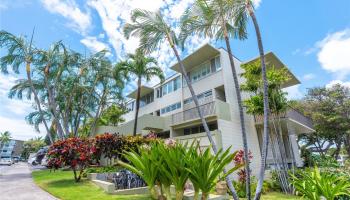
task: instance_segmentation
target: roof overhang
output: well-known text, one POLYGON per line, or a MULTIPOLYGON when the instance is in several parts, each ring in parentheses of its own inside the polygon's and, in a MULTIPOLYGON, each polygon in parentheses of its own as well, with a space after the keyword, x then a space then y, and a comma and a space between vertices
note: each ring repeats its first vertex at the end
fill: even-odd
MULTIPOLYGON (((141 88, 140 97, 141 97, 147 94, 152 92, 153 90, 153 88, 151 87, 145 86, 141 86, 141 88)), ((136 99, 137 95, 137 87, 136 89, 127 95, 127 97, 131 98, 136 99)))
MULTIPOLYGON (((284 88, 299 84, 301 83, 287 67, 284 63, 282 63, 280 59, 272 52, 269 52, 265 54, 265 60, 267 68, 274 66, 276 69, 286 68, 287 69, 287 73, 289 74, 291 79, 282 85, 282 88, 284 88)), ((242 64, 252 63, 260 59, 260 57, 256 57, 256 58, 250 60, 243 63, 242 64)))
MULTIPOLYGON (((189 55, 182 60, 185 67, 186 72, 190 71, 195 67, 201 64, 207 60, 219 54, 220 52, 219 50, 207 43, 198 49, 194 52, 189 55)), ((171 69, 180 73, 181 73, 180 67, 179 63, 177 63, 171 67, 171 69)))

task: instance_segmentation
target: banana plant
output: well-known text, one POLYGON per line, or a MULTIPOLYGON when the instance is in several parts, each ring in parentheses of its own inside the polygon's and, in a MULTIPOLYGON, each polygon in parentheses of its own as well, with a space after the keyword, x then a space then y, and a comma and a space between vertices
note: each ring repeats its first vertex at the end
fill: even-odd
POLYGON ((189 178, 193 185, 195 190, 195 194, 194 199, 198 199, 199 195, 199 189, 202 193, 201 199, 204 200, 208 199, 209 193, 215 186, 218 179, 227 177, 230 174, 239 169, 242 165, 235 166, 229 170, 224 174, 222 174, 223 169, 231 162, 237 153, 238 152, 230 153, 230 148, 223 152, 221 148, 216 155, 213 155, 210 150, 210 148, 208 148, 203 152, 198 149, 200 147, 197 145, 190 148, 187 158, 186 162, 188 167, 186 168, 189 173, 189 178))

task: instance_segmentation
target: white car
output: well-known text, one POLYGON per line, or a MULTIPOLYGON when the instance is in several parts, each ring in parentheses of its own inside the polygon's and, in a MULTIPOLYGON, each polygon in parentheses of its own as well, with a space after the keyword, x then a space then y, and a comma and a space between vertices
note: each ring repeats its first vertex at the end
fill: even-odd
POLYGON ((1 158, 0 161, 0 165, 10 165, 8 166, 12 165, 12 159, 10 158, 1 158))

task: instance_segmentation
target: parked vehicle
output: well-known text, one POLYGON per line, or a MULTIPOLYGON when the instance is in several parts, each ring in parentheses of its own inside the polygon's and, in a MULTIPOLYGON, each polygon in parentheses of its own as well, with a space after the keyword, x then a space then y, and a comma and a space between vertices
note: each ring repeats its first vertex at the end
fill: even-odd
POLYGON ((18 163, 20 161, 20 157, 18 156, 14 156, 13 159, 14 163, 18 163))
POLYGON ((9 166, 13 164, 13 162, 11 158, 9 157, 4 157, 0 159, 0 165, 9 165, 9 166))

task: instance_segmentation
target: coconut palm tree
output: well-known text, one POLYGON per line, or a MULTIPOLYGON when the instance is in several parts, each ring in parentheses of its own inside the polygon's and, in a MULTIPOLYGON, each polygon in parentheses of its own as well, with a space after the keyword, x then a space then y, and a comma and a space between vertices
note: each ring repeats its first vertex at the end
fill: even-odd
MULTIPOLYGON (((177 47, 179 43, 177 42, 179 41, 173 29, 165 21, 160 11, 154 12, 147 11, 138 9, 135 9, 132 13, 131 17, 132 23, 127 23, 124 27, 124 35, 128 38, 131 36, 135 36, 140 38, 140 44, 139 48, 146 53, 150 53, 154 51, 159 47, 162 42, 167 42, 173 51, 178 63, 180 64, 181 73, 185 80, 187 84, 193 100, 197 109, 197 110, 205 131, 209 140, 212 145, 212 148, 215 154, 218 152, 218 149, 213 138, 199 105, 198 99, 194 91, 190 80, 186 72, 185 67, 180 57, 177 47)), ((227 183, 233 195, 234 199, 238 199, 236 192, 232 184, 232 181, 230 177, 227 177, 227 183)))
MULTIPOLYGON (((181 39, 183 44, 187 36, 195 33, 207 37, 214 38, 217 40, 224 40, 227 48, 234 84, 234 88, 236 95, 239 111, 241 129, 244 151, 244 159, 248 161, 248 151, 247 135, 245 125, 244 113, 241 93, 233 57, 229 40, 231 38, 245 39, 247 35, 245 28, 245 23, 241 26, 234 26, 234 19, 232 16, 231 10, 226 8, 232 7, 232 1, 217 0, 213 1, 203 0, 196 0, 193 5, 186 10, 181 20, 181 39)), ((245 162, 246 180, 247 199, 251 199, 250 184, 250 171, 249 162, 245 162)))
POLYGON ((264 114, 263 140, 263 144, 261 156, 261 163, 256 192, 255 197, 256 200, 260 199, 262 190, 262 186, 263 184, 266 165, 266 159, 268 147, 269 136, 269 132, 268 119, 269 113, 268 90, 268 83, 266 73, 266 67, 265 60, 264 51, 261 34, 260 30, 259 25, 256 18, 253 4, 251 0, 234 0, 233 6, 230 7, 234 17, 235 21, 235 25, 243 25, 248 23, 249 16, 251 18, 253 23, 256 35, 258 46, 260 58, 262 72, 263 86, 263 92, 264 114))
POLYGON ((0 31, 0 48, 6 47, 8 51, 7 54, 0 58, 0 65, 2 73, 8 73, 7 67, 12 65, 12 68, 15 73, 19 73, 19 67, 24 63, 26 67, 26 73, 28 81, 32 89, 32 93, 34 94, 34 99, 41 116, 41 119, 50 138, 50 142, 53 142, 47 123, 44 117, 43 118, 42 106, 38 97, 37 91, 36 91, 32 82, 31 75, 31 65, 34 60, 36 55, 36 51, 33 47, 33 41, 34 29, 30 41, 28 41, 22 37, 18 37, 8 32, 4 31, 0 31))
POLYGON ((11 133, 9 131, 5 131, 5 132, 0 133, 0 148, 1 146, 0 150, 4 144, 8 143, 11 139, 11 133))
POLYGON ((120 62, 116 65, 115 74, 130 74, 136 77, 137 81, 137 87, 136 106, 135 117, 134 122, 133 135, 136 136, 138 116, 140 104, 140 97, 142 81, 143 77, 146 81, 150 81, 152 77, 157 77, 162 81, 164 80, 164 76, 163 72, 160 67, 156 66, 157 62, 155 58, 151 57, 146 57, 142 51, 138 50, 135 54, 128 54, 128 59, 120 62))

